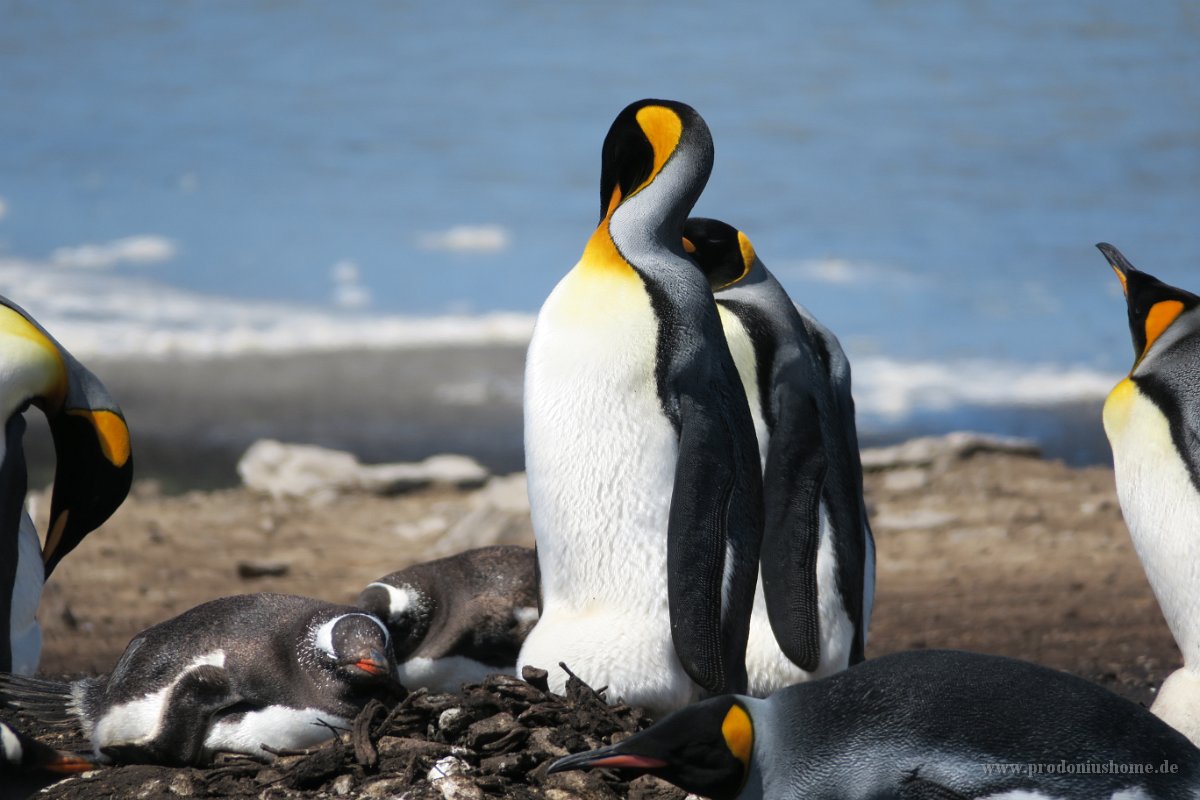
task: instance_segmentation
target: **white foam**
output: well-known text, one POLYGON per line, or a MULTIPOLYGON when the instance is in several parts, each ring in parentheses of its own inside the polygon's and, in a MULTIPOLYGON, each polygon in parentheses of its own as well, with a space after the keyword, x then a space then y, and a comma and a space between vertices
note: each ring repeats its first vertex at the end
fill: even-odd
POLYGON ((456 226, 444 231, 425 233, 418 238, 418 244, 421 248, 429 250, 442 250, 456 252, 501 252, 509 247, 511 236, 507 229, 500 225, 489 224, 485 225, 464 225, 456 226))
POLYGON ((51 263, 61 267, 91 269, 107 269, 122 263, 139 264, 159 263, 171 260, 175 256, 177 249, 173 241, 162 236, 150 235, 137 235, 123 238, 101 244, 87 244, 57 248, 51 255, 51 263))

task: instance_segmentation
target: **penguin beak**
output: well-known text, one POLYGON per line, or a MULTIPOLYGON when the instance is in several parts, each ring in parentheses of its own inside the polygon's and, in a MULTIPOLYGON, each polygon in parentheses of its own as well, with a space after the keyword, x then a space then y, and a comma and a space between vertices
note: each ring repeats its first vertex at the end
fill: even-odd
POLYGON ((65 409, 49 419, 56 452, 56 469, 51 507, 50 526, 42 553, 47 578, 60 560, 79 544, 85 536, 109 518, 125 499, 132 481, 132 464, 129 433, 124 418, 112 411, 81 409, 65 409))
POLYGON ((56 758, 47 761, 39 765, 40 769, 47 772, 63 774, 73 774, 93 770, 98 766, 85 757, 63 753, 59 753, 56 758))
POLYGON ((357 660, 352 666, 374 677, 381 677, 390 675, 392 670, 388 658, 383 654, 377 651, 373 651, 368 657, 357 660))
POLYGON ((1130 273, 1137 273, 1138 271, 1117 248, 1107 243, 1102 242, 1095 245, 1104 256, 1116 274, 1122 286, 1124 294, 1128 297, 1128 277, 1130 273))
POLYGON ((547 774, 575 770, 601 768, 609 768, 648 771, 668 766, 667 762, 661 759, 621 751, 622 743, 608 747, 576 754, 559 759, 549 768, 547 774))

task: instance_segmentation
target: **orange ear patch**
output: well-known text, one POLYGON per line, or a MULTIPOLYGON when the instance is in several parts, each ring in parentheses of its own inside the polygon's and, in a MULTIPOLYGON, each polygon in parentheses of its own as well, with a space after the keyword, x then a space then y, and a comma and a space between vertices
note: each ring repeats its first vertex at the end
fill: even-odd
POLYGON ((735 703, 726 714, 722 724, 722 731, 726 744, 732 755, 740 761, 748 771, 753 747, 753 725, 746 711, 739 705, 735 703))
POLYGON ((682 240, 684 251, 690 254, 695 253, 696 249, 695 244, 691 240, 684 236, 682 240))
POLYGON ((682 134, 682 121, 676 112, 662 106, 646 106, 637 112, 636 119, 652 147, 654 154, 653 167, 649 176, 631 195, 653 181, 677 146, 682 134))
POLYGON ((128 429, 123 419, 114 412, 102 410, 72 409, 68 413, 86 418, 96 431, 102 453, 108 461, 118 468, 122 467, 128 461, 131 449, 128 429))
POLYGON ((1177 300, 1164 300, 1153 305, 1146 317, 1144 325, 1146 340, 1143 357, 1156 340, 1182 312, 1184 308, 1183 303, 1177 300))

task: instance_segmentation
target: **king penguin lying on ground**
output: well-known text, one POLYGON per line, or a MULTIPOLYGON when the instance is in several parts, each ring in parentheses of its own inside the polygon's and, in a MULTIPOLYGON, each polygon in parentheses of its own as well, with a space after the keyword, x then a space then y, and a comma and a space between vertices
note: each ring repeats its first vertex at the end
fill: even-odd
POLYGON ((1103 421, 1113 451, 1118 497, 1134 545, 1165 618, 1183 656, 1184 667, 1166 678, 1151 710, 1200 745, 1200 297, 1168 285, 1133 267, 1115 247, 1100 243, 1100 249, 1116 273, 1126 297, 1136 361, 1129 375, 1112 390, 1104 406, 1103 421))
POLYGON ((205 603, 146 630, 132 640, 110 675, 62 684, 19 676, 0 676, 0 698, 8 706, 46 723, 79 728, 90 740, 97 758, 106 762, 202 765, 218 751, 266 757, 263 745, 278 749, 304 748, 334 736, 337 728, 347 729, 370 698, 386 699, 395 687, 388 632, 380 620, 358 609, 290 595, 257 594, 226 597, 205 603))
POLYGON ((1200 796, 1200 752, 1184 737, 1143 708, 1077 676, 1014 659, 954 651, 903 652, 868 661, 827 678, 789 687, 764 700, 735 696, 713 698, 684 709, 616 745, 562 758, 549 772, 603 767, 659 776, 692 793, 716 800, 736 798, 836 800, 1194 800, 1200 796))
POLYGON ((761 475, 753 423, 707 281, 683 251, 682 226, 712 171, 713 147, 707 125, 692 107, 672 101, 642 100, 625 108, 611 125, 602 149, 600 221, 577 265, 558 283, 540 311, 527 355, 524 404, 526 467, 541 581, 542 615, 523 646, 518 664, 548 668, 553 690, 563 692, 565 675, 555 666, 562 661, 591 686, 608 686, 609 696, 661 712, 685 705, 702 694, 745 689, 745 651, 762 528, 761 475))
POLYGON ((715 294, 723 326, 754 416, 764 471, 765 528, 761 554, 761 574, 746 653, 750 695, 763 696, 800 680, 827 675, 863 660, 874 589, 874 544, 866 513, 848 360, 835 336, 795 303, 760 261, 747 235, 718 220, 691 218, 684 226, 685 246, 706 275, 715 294))
POLYGON ((43 585, 59 561, 108 518, 125 499, 132 477, 129 432, 120 410, 97 378, 77 361, 22 309, 0 296, 0 416, 4 421, 4 438, 0 450, 0 672, 33 673, 37 668, 41 647, 41 633, 35 617, 43 585), (43 548, 24 505, 27 481, 22 441, 25 424, 22 414, 33 403, 46 414, 55 445, 56 465, 49 529, 43 548))

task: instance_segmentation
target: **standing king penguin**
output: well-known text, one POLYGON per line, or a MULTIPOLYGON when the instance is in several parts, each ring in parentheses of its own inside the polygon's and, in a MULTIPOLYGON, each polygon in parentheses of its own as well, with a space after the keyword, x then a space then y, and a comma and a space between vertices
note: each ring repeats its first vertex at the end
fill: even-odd
POLYGON ((753 413, 764 471, 765 528, 762 547, 760 585, 756 593, 747 654, 749 694, 763 697, 788 684, 833 673, 863 660, 874 589, 874 544, 866 512, 848 360, 835 336, 804 309, 798 309, 758 257, 747 235, 724 222, 693 217, 684 225, 685 246, 705 274, 716 297, 721 320, 753 413))
POLYGON ((1151 710, 1200 745, 1200 297, 1164 283, 1134 267, 1115 247, 1102 243, 1097 245, 1116 273, 1124 291, 1136 359, 1129 375, 1111 391, 1104 405, 1103 422, 1113 452, 1118 498, 1134 545, 1168 625, 1182 653, 1184 665, 1165 680, 1151 710))
POLYGON ((579 262, 559 283, 541 308, 527 356, 525 390, 525 452, 540 577, 541 617, 524 644, 517 664, 549 668, 553 690, 563 691, 565 676, 555 666, 562 662, 591 685, 608 687, 609 696, 661 712, 688 704, 703 692, 744 691, 746 645, 762 526, 761 478, 752 419, 707 282, 683 251, 682 228, 711 171, 714 150, 706 123, 690 106, 670 101, 642 100, 625 108, 610 127, 602 150, 601 219, 579 262))
POLYGON ((788 687, 765 699, 731 696, 715 698, 691 706, 614 745, 562 758, 548 772, 611 767, 629 774, 654 774, 693 794, 717 800, 795 800, 1194 800, 1200 796, 1200 750, 1148 711, 1102 687, 1068 673, 1009 658, 957 651, 919 650, 877 657, 830 677, 788 687))
POLYGON ((102 384, 19 306, 0 296, 0 416, 4 421, 4 439, 0 449, 0 672, 30 674, 37 669, 41 647, 41 632, 35 616, 44 583, 60 560, 109 517, 124 500, 133 475, 129 433, 123 415, 102 384), (33 404, 46 414, 55 446, 56 462, 48 535, 42 547, 31 519, 24 509, 27 479, 22 440, 25 427, 23 412, 33 404))

